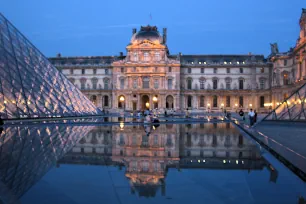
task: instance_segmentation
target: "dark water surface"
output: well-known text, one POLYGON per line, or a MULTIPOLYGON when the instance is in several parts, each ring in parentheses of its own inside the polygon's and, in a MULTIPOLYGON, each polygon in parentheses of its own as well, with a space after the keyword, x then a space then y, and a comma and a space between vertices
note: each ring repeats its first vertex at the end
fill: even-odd
POLYGON ((8 201, 30 204, 37 203, 47 204, 52 203, 64 204, 129 203, 237 203, 298 203, 299 197, 306 197, 306 184, 296 176, 272 156, 229 123, 181 124, 163 124, 157 127, 121 123, 116 125, 100 126, 73 126, 69 124, 47 124, 36 126, 13 126, 4 128, 0 137, 0 198, 4 204, 8 201))

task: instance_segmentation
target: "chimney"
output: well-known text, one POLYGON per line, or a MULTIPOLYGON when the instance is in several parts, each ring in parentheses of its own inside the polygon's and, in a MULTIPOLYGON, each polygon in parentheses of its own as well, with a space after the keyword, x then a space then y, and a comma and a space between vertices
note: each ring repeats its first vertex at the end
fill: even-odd
POLYGON ((163 28, 163 43, 166 44, 167 42, 167 28, 163 28))
POLYGON ((55 56, 59 58, 61 57, 61 53, 59 53, 55 56))
POLYGON ((132 29, 132 34, 135 34, 137 31, 137 29, 135 28, 132 29))
POLYGON ((120 54, 120 58, 121 57, 123 56, 123 52, 118 53, 120 54))

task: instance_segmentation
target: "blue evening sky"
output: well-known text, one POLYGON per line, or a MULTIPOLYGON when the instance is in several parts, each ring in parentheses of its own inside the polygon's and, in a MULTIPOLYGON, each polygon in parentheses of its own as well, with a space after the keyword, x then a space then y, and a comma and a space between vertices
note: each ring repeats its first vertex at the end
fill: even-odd
POLYGON ((287 51, 290 47, 294 46, 299 34, 298 20, 301 14, 301 7, 306 8, 306 0, 187 0, 155 0, 151 1, 139 0, 8 0, 0 0, 0 11, 48 57, 54 56, 59 52, 64 56, 85 56, 108 55, 118 55, 120 51, 124 51, 131 37, 133 27, 139 29, 140 25, 157 25, 161 32, 163 27, 168 27, 168 46, 172 55, 182 51, 182 54, 246 54, 250 52, 267 56, 270 51, 269 43, 278 42, 280 51, 287 51))

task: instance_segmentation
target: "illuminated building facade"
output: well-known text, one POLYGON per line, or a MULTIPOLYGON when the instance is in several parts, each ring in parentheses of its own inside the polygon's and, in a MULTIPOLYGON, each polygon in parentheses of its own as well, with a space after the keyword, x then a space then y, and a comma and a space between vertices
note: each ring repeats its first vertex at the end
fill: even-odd
POLYGON ((162 35, 155 26, 142 26, 139 31, 133 28, 131 41, 126 48, 126 56, 122 53, 118 56, 76 57, 63 57, 59 55, 55 58, 50 59, 55 66, 59 69, 100 109, 106 109, 114 112, 126 110, 128 111, 158 108, 161 112, 166 109, 173 109, 177 111, 183 111, 187 108, 193 112, 214 111, 221 111, 225 110, 234 111, 241 108, 245 110, 252 108, 262 112, 267 112, 286 96, 299 87, 306 76, 305 66, 305 9, 303 9, 300 21, 301 31, 300 37, 295 48, 287 53, 279 53, 276 44, 271 45, 272 53, 267 60, 261 55, 255 55, 251 53, 244 55, 192 55, 184 54, 170 55, 167 45, 167 29, 164 28, 162 35))

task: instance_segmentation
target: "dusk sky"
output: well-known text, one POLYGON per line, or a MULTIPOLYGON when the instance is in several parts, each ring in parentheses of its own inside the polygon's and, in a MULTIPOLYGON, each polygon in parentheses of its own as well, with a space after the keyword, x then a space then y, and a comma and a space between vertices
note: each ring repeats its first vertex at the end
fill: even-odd
POLYGON ((267 56, 270 52, 270 43, 277 42, 281 51, 285 51, 294 46, 299 34, 299 27, 298 23, 302 7, 306 8, 306 0, 217 0, 213 1, 201 0, 177 0, 173 1, 159 0, 150 1, 138 0, 125 1, 121 0, 49 0, 0 0, 0 12, 7 18, 39 49, 48 57, 52 57, 59 53, 63 56, 85 56, 118 55, 121 50, 125 53, 125 48, 131 39, 132 31, 134 27, 138 30, 141 25, 156 25, 161 33, 163 27, 168 27, 168 46, 171 54, 183 53, 181 54, 246 54, 250 52, 267 56))

